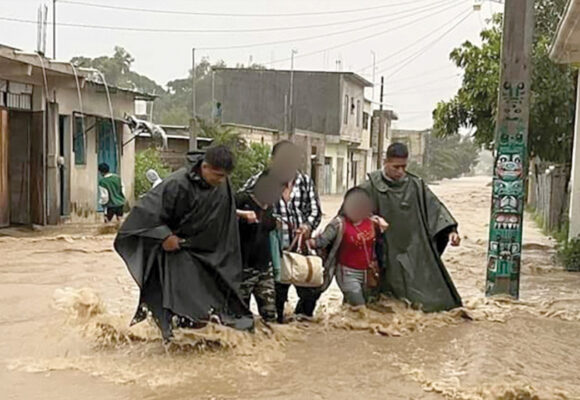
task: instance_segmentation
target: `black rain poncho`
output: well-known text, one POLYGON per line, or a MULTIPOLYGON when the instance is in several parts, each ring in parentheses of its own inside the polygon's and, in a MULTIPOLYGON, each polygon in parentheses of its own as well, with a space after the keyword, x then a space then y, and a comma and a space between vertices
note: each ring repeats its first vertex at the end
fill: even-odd
POLYGON ((197 172, 203 158, 202 152, 188 154, 188 166, 174 173, 145 195, 133 209, 119 230, 114 245, 141 290, 139 307, 133 323, 141 322, 146 316, 145 310, 151 311, 165 339, 171 338, 172 318, 184 317, 201 326, 211 318, 218 317, 222 323, 238 329, 253 329, 253 316, 239 296, 239 286, 241 282, 241 255, 234 197, 229 181, 216 188, 209 186, 197 172), (181 251, 166 253, 162 248, 163 239, 173 233, 185 240, 181 251))

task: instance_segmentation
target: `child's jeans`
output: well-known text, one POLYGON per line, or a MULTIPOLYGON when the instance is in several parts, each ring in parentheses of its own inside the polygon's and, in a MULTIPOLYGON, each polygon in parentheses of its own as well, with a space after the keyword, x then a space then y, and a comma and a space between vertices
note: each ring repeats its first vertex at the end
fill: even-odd
POLYGON ((352 306, 358 306, 365 305, 366 301, 365 299, 366 283, 366 271, 364 270, 350 268, 342 265, 337 265, 337 272, 336 276, 338 285, 343 293, 345 302, 352 306))

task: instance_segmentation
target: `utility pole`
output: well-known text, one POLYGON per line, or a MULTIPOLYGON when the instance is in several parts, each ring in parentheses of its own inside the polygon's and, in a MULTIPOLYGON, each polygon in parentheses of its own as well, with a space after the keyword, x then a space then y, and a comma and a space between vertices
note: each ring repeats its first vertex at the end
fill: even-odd
POLYGON ((291 51, 291 60, 290 83, 289 97, 290 119, 290 125, 289 140, 293 141, 295 137, 295 121, 294 102, 294 98, 293 94, 294 90, 294 56, 297 52, 294 48, 291 51))
POLYGON ((195 47, 192 50, 192 117, 190 121, 190 131, 189 150, 192 151, 197 150, 197 131, 196 127, 197 123, 196 102, 196 76, 195 53, 195 47))
POLYGON ((53 59, 56 60, 56 27, 57 23, 56 16, 56 1, 58 0, 53 0, 53 59))
POLYGON ((384 140, 385 130, 385 121, 383 109, 384 84, 384 76, 381 76, 380 99, 379 125, 377 143, 378 147, 377 156, 377 169, 382 169, 383 157, 384 140))
POLYGON ((524 193, 527 177, 527 143, 529 119, 531 75, 532 62, 531 58, 534 22, 534 2, 527 0, 511 0, 505 3, 501 60, 500 87, 497 117, 495 147, 496 154, 494 168, 491 216, 490 220, 486 288, 486 296, 505 294, 519 298, 519 288, 521 257, 524 201, 524 193))
POLYGON ((374 51, 372 50, 371 49, 372 59, 373 57, 372 72, 372 81, 373 85, 372 90, 372 98, 371 96, 373 103, 375 100, 375 87, 376 83, 375 79, 376 69, 376 55, 374 51))
POLYGON ((211 117, 212 121, 215 121, 216 114, 215 111, 216 106, 215 97, 215 72, 212 66, 211 73, 211 94, 212 98, 211 107, 211 117))

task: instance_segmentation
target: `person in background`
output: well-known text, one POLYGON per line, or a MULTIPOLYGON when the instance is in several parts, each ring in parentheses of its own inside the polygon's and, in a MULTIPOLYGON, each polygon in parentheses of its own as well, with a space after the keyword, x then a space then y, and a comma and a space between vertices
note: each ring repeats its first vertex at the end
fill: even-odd
POLYGON ((110 222, 115 216, 118 222, 123 216, 126 199, 125 198, 123 185, 121 179, 117 174, 111 173, 109 165, 105 163, 101 163, 98 167, 101 176, 99 180, 100 203, 105 209, 105 223, 110 222))
POLYGON ((242 282, 240 290, 243 300, 249 305, 252 293, 257 301, 259 313, 264 320, 268 322, 276 321, 275 292, 274 274, 272 260, 272 255, 270 251, 270 233, 276 229, 276 221, 273 215, 273 205, 280 199, 281 186, 277 180, 266 174, 262 174, 253 189, 242 190, 236 194, 236 207, 238 211, 242 261, 242 282))
POLYGON ((449 211, 444 205, 420 178, 406 171, 409 154, 407 146, 401 143, 393 143, 388 147, 383 169, 370 173, 368 181, 361 186, 368 193, 373 202, 374 213, 381 216, 389 223, 390 227, 379 239, 379 260, 383 269, 382 280, 379 290, 382 294, 405 300, 427 312, 448 310, 462 305, 461 299, 441 259, 442 254, 449 242, 453 246, 459 246, 461 240, 457 230, 458 224, 449 211))
POLYGON ((329 249, 325 264, 325 283, 323 290, 329 286, 334 276, 344 296, 345 303, 357 307, 366 305, 368 289, 368 274, 378 272, 376 266, 376 237, 387 229, 388 225, 384 219, 378 216, 372 216, 372 202, 367 192, 360 188, 356 187, 351 189, 345 194, 344 201, 338 216, 333 219, 319 236, 309 241, 311 247, 317 249, 329 249))
POLYGON ((162 183, 162 180, 156 170, 152 169, 150 169, 145 172, 146 177, 151 184, 151 189, 153 189, 157 186, 162 183))
MULTIPOLYGON (((299 148, 292 141, 284 140, 275 144, 272 150, 272 158, 270 167, 268 171, 282 183, 290 182, 287 188, 287 200, 282 199, 274 206, 274 212, 279 218, 281 222, 281 244, 283 249, 287 251, 296 235, 302 235, 303 239, 307 240, 311 234, 320 224, 322 216, 320 201, 313 180, 306 174, 298 170, 302 160, 302 155, 299 148)), ((313 315, 320 292, 317 288, 296 287, 299 299, 294 314, 310 317, 313 315)), ((287 300, 290 285, 276 283, 277 310, 279 322, 282 322, 284 305, 287 300)), ((261 173, 247 180, 244 188, 254 187, 261 173)))

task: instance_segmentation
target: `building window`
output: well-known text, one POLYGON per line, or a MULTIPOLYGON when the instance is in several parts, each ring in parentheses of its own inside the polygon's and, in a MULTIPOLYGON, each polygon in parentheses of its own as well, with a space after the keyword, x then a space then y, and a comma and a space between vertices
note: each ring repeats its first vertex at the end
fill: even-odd
POLYGON ((361 116, 360 111, 360 100, 357 100, 356 105, 356 126, 359 127, 360 125, 360 120, 361 116))
POLYGON ((365 112, 363 112, 363 128, 364 130, 368 130, 369 126, 369 114, 365 112))
POLYGON ((74 122, 73 143, 73 149, 74 153, 75 165, 86 165, 86 140, 84 128, 83 118, 79 116, 75 116, 74 122))
POLYGON ((355 109, 354 97, 351 97, 351 106, 350 111, 352 115, 354 115, 355 109))
POLYGON ((6 97, 6 101, 5 102, 7 107, 13 109, 32 110, 32 96, 33 86, 28 84, 24 84, 15 82, 8 82, 6 97))

